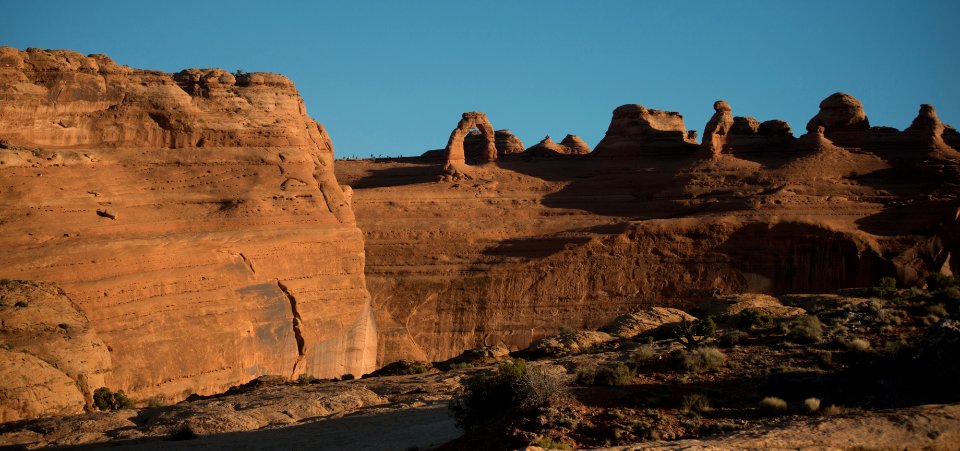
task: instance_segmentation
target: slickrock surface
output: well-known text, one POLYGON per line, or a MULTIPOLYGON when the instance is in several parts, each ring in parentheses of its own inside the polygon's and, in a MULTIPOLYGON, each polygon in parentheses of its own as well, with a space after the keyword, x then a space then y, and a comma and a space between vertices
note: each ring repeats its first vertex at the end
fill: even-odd
MULTIPOLYGON (((784 149, 765 147, 763 152, 722 154, 717 158, 703 160, 695 145, 685 141, 681 116, 630 105, 616 109, 607 137, 588 158, 501 160, 470 181, 437 183, 438 164, 413 158, 389 162, 347 161, 337 163, 338 180, 354 187, 353 205, 367 244, 367 274, 379 330, 378 361, 384 364, 402 358, 439 362, 472 347, 502 343, 515 350, 525 348, 534 340, 556 333, 562 325, 593 330, 628 312, 651 307, 690 307, 714 294, 823 292, 850 286, 872 286, 880 276, 895 275, 907 283, 917 283, 929 271, 960 267, 960 171, 954 149, 932 152, 898 130, 885 131, 885 142, 869 129, 860 137, 882 144, 868 150, 843 148, 815 130, 784 149)), ((788 125, 774 120, 758 124, 743 118, 742 126, 759 134, 787 136, 788 125)))
POLYGON ((375 369, 376 328, 363 274, 364 244, 348 200, 332 172, 333 148, 324 128, 306 115, 303 103, 291 81, 273 73, 231 74, 219 69, 190 69, 174 74, 127 68, 101 55, 85 56, 71 51, 18 50, 3 46, 0 50, 0 135, 0 209, 4 251, 0 258, 2 277, 56 282, 87 316, 94 331, 108 347, 112 372, 103 374, 103 384, 141 400, 156 396, 174 401, 192 393, 213 393, 264 374, 358 375, 375 369))
POLYGON ((36 283, 4 280, 0 283, 0 342, 5 349, 0 365, 4 383, 0 384, 0 422, 55 414, 76 413, 91 408, 93 391, 102 386, 111 368, 111 357, 105 344, 93 329, 85 314, 54 283, 36 283))

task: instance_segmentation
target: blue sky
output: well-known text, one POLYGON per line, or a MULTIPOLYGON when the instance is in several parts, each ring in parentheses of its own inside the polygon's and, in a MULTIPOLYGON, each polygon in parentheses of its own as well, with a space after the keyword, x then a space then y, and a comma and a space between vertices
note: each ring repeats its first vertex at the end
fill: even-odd
POLYGON ((191 66, 278 72, 294 79, 312 116, 326 125, 340 156, 411 155, 442 146, 463 111, 486 111, 495 128, 509 128, 529 146, 548 134, 559 140, 567 133, 579 134, 592 147, 602 138, 615 107, 628 102, 683 113, 688 129, 702 130, 717 99, 730 101, 735 115, 787 120, 798 135, 825 96, 840 90, 861 99, 872 124, 906 128, 923 102, 934 104, 945 123, 960 125, 960 2, 953 1, 537 1, 489 1, 474 3, 439 1, 262 2, 246 0, 187 2, 92 1, 4 1, 0 44, 16 47, 64 48, 87 53, 105 53, 123 65, 174 72, 191 66))

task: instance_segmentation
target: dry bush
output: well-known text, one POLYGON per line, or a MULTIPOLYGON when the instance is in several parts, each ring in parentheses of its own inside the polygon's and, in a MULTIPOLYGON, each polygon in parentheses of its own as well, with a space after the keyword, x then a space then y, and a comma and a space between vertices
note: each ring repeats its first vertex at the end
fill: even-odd
POLYGON ((823 337, 823 326, 819 319, 815 316, 809 315, 805 315, 796 318, 788 324, 788 337, 793 341, 800 343, 815 343, 821 341, 823 337))
POLYGON ((860 352, 860 353, 869 351, 871 348, 871 343, 864 339, 860 338, 856 338, 847 342, 846 346, 849 351, 856 352, 860 352))
POLYGON ((727 356, 718 349, 711 347, 701 347, 691 350, 683 351, 680 357, 682 367, 686 370, 692 372, 704 372, 714 370, 718 368, 724 364, 727 356))
POLYGON ((760 407, 767 412, 775 414, 784 412, 787 410, 788 406, 787 402, 781 398, 775 397, 764 397, 760 403, 760 407))
POLYGON ((525 409, 554 405, 565 399, 569 396, 565 378, 560 369, 555 367, 541 367, 529 367, 524 378, 520 390, 520 408, 525 409))
POLYGON ((805 407, 808 412, 813 413, 820 409, 821 400, 812 396, 811 398, 807 398, 804 402, 805 407))

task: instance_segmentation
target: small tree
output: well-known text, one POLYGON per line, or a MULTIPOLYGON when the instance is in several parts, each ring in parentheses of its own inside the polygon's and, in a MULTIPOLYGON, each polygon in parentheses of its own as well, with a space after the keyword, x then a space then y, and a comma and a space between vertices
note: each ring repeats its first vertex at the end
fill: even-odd
POLYGON ((108 387, 100 387, 94 391, 93 398, 94 404, 100 411, 113 410, 118 410, 133 407, 133 403, 125 394, 122 390, 120 390, 114 393, 108 387))

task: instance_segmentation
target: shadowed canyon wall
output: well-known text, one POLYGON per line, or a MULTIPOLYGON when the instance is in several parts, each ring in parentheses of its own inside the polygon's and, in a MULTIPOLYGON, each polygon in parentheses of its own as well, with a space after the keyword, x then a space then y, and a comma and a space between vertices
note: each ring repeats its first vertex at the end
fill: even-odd
POLYGON ((370 372, 375 366, 376 327, 370 298, 365 286, 363 237, 356 225, 351 207, 333 172, 333 147, 323 127, 307 116, 300 96, 289 79, 270 73, 231 74, 220 69, 190 69, 174 74, 127 68, 101 55, 0 47, 0 226, 4 251, 0 256, 0 277, 55 282, 82 311, 109 350, 111 366, 103 375, 103 383, 140 399, 157 396, 178 400, 191 393, 210 394, 264 374, 332 376, 370 372))

